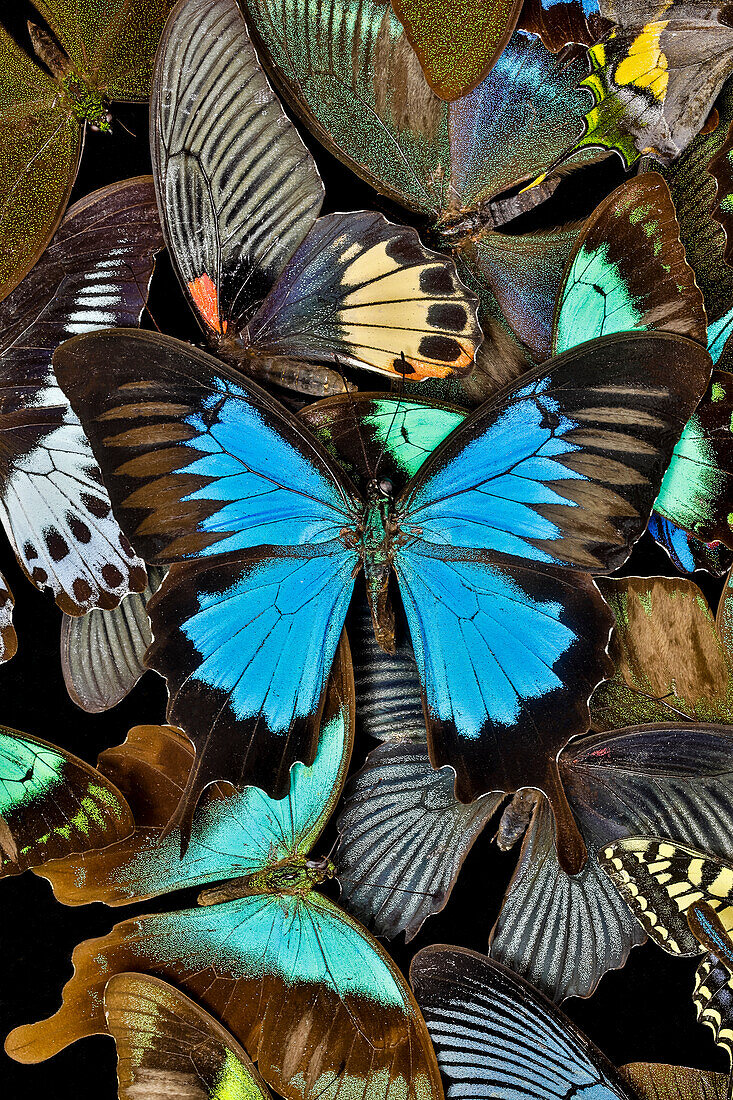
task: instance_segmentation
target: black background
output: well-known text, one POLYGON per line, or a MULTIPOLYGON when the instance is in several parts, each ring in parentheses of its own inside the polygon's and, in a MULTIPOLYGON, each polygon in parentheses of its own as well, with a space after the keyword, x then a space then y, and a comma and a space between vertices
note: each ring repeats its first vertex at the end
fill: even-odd
MULTIPOLYGON (((19 653, 0 669, 0 723, 55 742, 94 763, 100 750, 123 740, 130 726, 164 720, 165 692, 162 681, 150 672, 122 704, 103 716, 84 715, 68 698, 62 678, 59 657, 60 613, 50 597, 38 593, 24 577, 4 536, 0 536, 0 567, 15 594, 19 653)), ((624 969, 606 975, 593 999, 568 1001, 563 1008, 615 1064, 648 1059, 726 1071, 728 1059, 714 1046, 710 1031, 697 1024, 691 998, 695 960, 673 960, 651 945, 635 949, 624 969)), ((115 921, 142 912, 194 905, 196 890, 112 912, 100 904, 74 909, 57 904, 47 882, 30 873, 2 882, 0 950, 0 1027, 3 1037, 13 1026, 49 1016, 60 1004, 62 986, 71 975, 70 952, 80 940, 106 933, 115 921)), ((431 920, 408 948, 400 938, 390 949, 405 971, 415 950, 430 943, 453 943, 483 951, 517 855, 496 851, 489 827, 472 848, 446 910, 431 920)), ((6 1097, 22 1100, 91 1093, 97 1100, 116 1098, 114 1044, 105 1036, 86 1039, 39 1066, 20 1066, 3 1055, 0 1079, 6 1097)), ((89 134, 72 201, 111 182, 150 171, 146 108, 117 104, 113 135, 89 134)), ((327 185, 324 211, 380 208, 399 220, 404 214, 391 209, 366 185, 303 133, 327 185)), ((165 255, 158 260, 149 306, 155 324, 171 335, 198 342, 200 335, 165 255)), ((621 179, 615 159, 566 188, 543 217, 558 220, 583 214, 621 179)), ((623 573, 676 575, 666 555, 645 535, 623 573)), ((26 3, 0 0, 3 23, 22 41, 26 3)), ((695 576, 714 608, 722 586, 702 573, 695 576)), ((357 738, 352 768, 359 768, 371 744, 357 738)), ((333 824, 322 838, 319 855, 331 848, 333 824)))

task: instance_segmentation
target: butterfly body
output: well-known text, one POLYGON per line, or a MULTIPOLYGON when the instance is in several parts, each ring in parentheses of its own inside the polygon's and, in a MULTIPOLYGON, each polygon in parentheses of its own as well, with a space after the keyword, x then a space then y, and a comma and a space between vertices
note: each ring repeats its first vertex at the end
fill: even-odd
POLYGON ((305 900, 314 888, 336 875, 336 866, 332 861, 325 858, 315 860, 297 853, 256 873, 239 877, 224 884, 202 891, 198 898, 198 905, 211 905, 259 894, 284 896, 289 895, 305 900))
POLYGON ((81 124, 88 124, 94 131, 111 132, 110 116, 104 98, 85 77, 76 71, 70 60, 50 35, 37 25, 29 22, 28 27, 29 33, 36 55, 46 64, 58 81, 65 102, 74 118, 81 124))

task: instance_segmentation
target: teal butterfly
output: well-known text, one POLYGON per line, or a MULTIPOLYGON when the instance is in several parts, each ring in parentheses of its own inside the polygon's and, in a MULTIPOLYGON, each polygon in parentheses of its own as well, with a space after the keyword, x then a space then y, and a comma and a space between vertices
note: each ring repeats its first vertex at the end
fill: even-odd
POLYGON ((115 926, 106 937, 81 944, 74 953, 75 975, 65 988, 63 1006, 52 1020, 15 1029, 6 1042, 7 1051, 19 1061, 39 1062, 79 1038, 106 1030, 102 993, 114 972, 149 971, 184 988, 231 1030, 258 1064, 262 1077, 285 1098, 362 1098, 377 1089, 388 1100, 428 1100, 441 1097, 440 1079, 424 1025, 404 978, 384 950, 348 915, 313 888, 334 875, 332 862, 308 857, 339 796, 348 766, 353 735, 353 683, 347 648, 343 646, 325 705, 317 754, 311 767, 295 764, 288 796, 277 802, 253 786, 232 797, 217 788, 195 816, 187 853, 181 858, 181 834, 160 835, 194 759, 190 744, 176 729, 147 727, 131 732, 129 744, 105 754, 99 764, 115 774, 140 822, 132 837, 101 852, 62 861, 43 869, 61 900, 73 905, 94 900, 123 904, 190 886, 205 886, 198 907, 133 918, 115 926))

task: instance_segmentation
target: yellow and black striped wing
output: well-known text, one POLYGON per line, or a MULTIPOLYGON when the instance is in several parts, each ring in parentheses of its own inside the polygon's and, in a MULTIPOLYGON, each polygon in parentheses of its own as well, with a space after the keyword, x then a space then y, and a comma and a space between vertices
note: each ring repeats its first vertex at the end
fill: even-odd
POLYGON ((699 954, 704 950, 688 925, 687 912, 697 902, 706 902, 717 915, 726 932, 733 932, 733 866, 690 847, 653 837, 629 837, 606 847, 599 855, 599 860, 625 900, 651 938, 668 953, 687 956, 699 954))

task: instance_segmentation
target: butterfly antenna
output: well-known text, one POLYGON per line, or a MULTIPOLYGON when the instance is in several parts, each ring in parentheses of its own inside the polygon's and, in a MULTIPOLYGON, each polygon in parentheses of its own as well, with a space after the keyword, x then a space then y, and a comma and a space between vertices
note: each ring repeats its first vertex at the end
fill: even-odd
POLYGON ((119 117, 115 117, 115 121, 123 130, 125 132, 134 139, 137 140, 137 135, 132 131, 123 123, 119 117))
POLYGON ((391 886, 380 883, 373 882, 360 878, 344 875, 337 869, 336 876, 340 881, 350 882, 358 886, 366 886, 372 889, 378 889, 393 894, 405 893, 416 896, 428 898, 435 900, 441 896, 437 891, 423 891, 412 889, 402 886, 391 886))
POLYGON ((386 452, 387 444, 391 435, 404 395, 405 378, 407 371, 407 364, 404 351, 401 351, 400 356, 404 369, 400 373, 399 389, 397 399, 389 428, 387 433, 383 441, 381 450, 377 459, 374 475, 375 481, 378 475, 380 465, 386 452))

